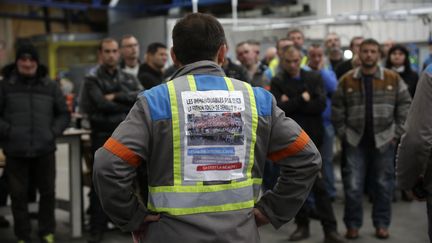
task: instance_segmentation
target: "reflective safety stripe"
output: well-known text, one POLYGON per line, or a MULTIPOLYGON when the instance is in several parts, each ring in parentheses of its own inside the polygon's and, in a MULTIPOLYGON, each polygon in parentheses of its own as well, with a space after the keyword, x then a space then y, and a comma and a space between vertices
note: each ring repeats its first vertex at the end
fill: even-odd
POLYGON ((153 211, 162 212, 166 212, 172 215, 185 215, 202 213, 217 212, 222 212, 251 208, 254 206, 254 200, 251 200, 243 202, 227 204, 223 205, 208 206, 189 208, 154 208, 153 205, 149 204, 149 209, 153 211))
POLYGON ((228 90, 229 91, 234 91, 234 87, 232 82, 230 78, 228 77, 224 77, 224 79, 225 79, 228 90))
POLYGON ((137 167, 141 164, 141 158, 131 150, 127 147, 116 140, 114 138, 110 137, 105 143, 103 146, 106 149, 132 166, 137 167))
POLYGON ((256 139, 256 132, 258 124, 258 118, 256 102, 254 94, 252 87, 249 84, 245 83, 244 84, 248 91, 249 95, 250 105, 252 117, 252 132, 251 136, 250 153, 248 167, 247 172, 247 176, 248 178, 252 178, 252 174, 251 172, 254 164, 254 160, 256 139))
POLYGON ((181 152, 180 129, 180 125, 177 99, 174 85, 172 81, 167 83, 169 93, 171 108, 172 120, 173 142, 173 163, 174 185, 176 186, 181 184, 181 152))
POLYGON ((246 187, 238 188, 234 189, 211 192, 182 193, 176 192, 167 192, 151 193, 149 196, 149 200, 150 204, 157 208, 188 208, 209 206, 224 205, 233 203, 237 203, 244 202, 246 198, 248 201, 254 197, 253 191, 253 187, 248 186, 246 187))
POLYGON ((285 158, 293 155, 303 150, 310 140, 309 136, 307 134, 303 129, 301 132, 294 142, 284 149, 274 152, 268 155, 268 158, 273 161, 278 161, 285 158))
POLYGON ((187 75, 188 83, 189 83, 190 91, 197 91, 196 83, 193 75, 187 75))
MULTIPOLYGON (((201 213, 228 211, 249 208, 253 207, 259 193, 262 179, 258 178, 252 178, 252 169, 254 164, 254 160, 256 137, 256 132, 258 124, 258 112, 254 92, 251 86, 245 83, 245 86, 249 95, 251 119, 250 123, 251 129, 250 152, 246 170, 246 178, 232 181, 231 183, 227 184, 208 185, 202 182, 198 182, 194 185, 183 185, 182 170, 182 153, 180 133, 180 123, 179 104, 177 100, 176 88, 174 87, 174 83, 171 81, 167 83, 170 100, 173 136, 173 170, 174 184, 171 186, 163 186, 149 187, 149 197, 148 208, 153 211, 158 212, 166 212, 172 215, 183 215, 201 213)), ((192 75, 187 75, 187 79, 190 91, 196 91, 200 89, 198 81, 201 82, 208 80, 198 80, 192 75)), ((224 78, 228 91, 235 91, 233 81, 225 76, 224 78)))

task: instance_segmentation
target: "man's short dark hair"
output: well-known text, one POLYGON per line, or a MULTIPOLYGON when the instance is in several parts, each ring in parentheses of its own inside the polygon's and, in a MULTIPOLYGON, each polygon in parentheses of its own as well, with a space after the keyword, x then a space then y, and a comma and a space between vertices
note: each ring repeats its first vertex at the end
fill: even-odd
POLYGON ((102 51, 103 45, 105 43, 110 42, 114 42, 118 44, 117 40, 113 38, 107 37, 109 38, 106 38, 102 39, 99 43, 98 50, 101 51, 102 51))
POLYGON ((285 38, 281 38, 276 41, 276 49, 279 49, 279 46, 281 42, 286 41, 292 41, 287 37, 283 37, 285 38))
POLYGON ((205 60, 214 60, 220 47, 226 43, 225 34, 222 26, 215 17, 207 14, 196 13, 186 15, 186 16, 178 21, 174 27, 172 34, 173 42, 173 50, 178 61, 184 65, 198 61, 205 60))
POLYGON ((355 41, 359 39, 365 39, 361 36, 355 36, 351 39, 350 43, 350 47, 352 50, 355 41))
POLYGON ((304 38, 304 34, 303 31, 298 28, 291 28, 293 29, 289 29, 286 36, 289 37, 291 34, 296 33, 300 33, 304 38))
POLYGON ((147 52, 148 54, 152 54, 152 55, 156 53, 157 52, 159 48, 166 49, 167 49, 166 45, 163 44, 159 42, 155 42, 150 44, 149 44, 147 48, 147 52))
POLYGON ((122 36, 119 42, 121 48, 123 45, 123 40, 131 38, 133 38, 137 39, 134 35, 130 34, 126 34, 122 36))
POLYGON ((380 51, 381 47, 380 43, 374 39, 373 38, 369 38, 364 40, 363 40, 361 44, 360 45, 360 50, 363 46, 368 45, 375 45, 377 46, 379 51, 380 51))

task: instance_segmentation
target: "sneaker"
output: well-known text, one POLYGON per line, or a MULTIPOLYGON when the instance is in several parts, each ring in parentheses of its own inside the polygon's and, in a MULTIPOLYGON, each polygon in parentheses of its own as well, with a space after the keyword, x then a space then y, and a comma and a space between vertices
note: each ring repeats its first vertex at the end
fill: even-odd
POLYGON ((41 237, 41 243, 53 243, 55 242, 54 237, 54 235, 50 233, 50 234, 45 235, 41 237))
POLYGON ((31 243, 31 241, 27 240, 18 240, 17 243, 31 243))

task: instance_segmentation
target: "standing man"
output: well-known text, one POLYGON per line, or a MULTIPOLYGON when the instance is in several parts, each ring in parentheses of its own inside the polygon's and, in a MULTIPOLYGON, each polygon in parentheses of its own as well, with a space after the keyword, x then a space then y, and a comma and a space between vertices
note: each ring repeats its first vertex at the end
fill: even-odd
POLYGON ((307 51, 304 46, 305 39, 304 34, 301 30, 297 28, 292 28, 294 29, 290 29, 287 33, 287 38, 292 41, 294 45, 297 49, 301 50, 302 56, 301 65, 302 67, 307 64, 307 51))
POLYGON ((373 224, 376 229, 375 234, 377 238, 384 239, 389 238, 389 228, 391 220, 391 205, 394 186, 394 156, 395 146, 403 131, 403 124, 406 118, 411 99, 406 85, 397 73, 379 66, 378 64, 380 56, 379 43, 373 39, 367 39, 361 42, 359 56, 362 65, 343 76, 333 97, 332 110, 332 120, 337 133, 344 145, 346 160, 342 168, 342 173, 345 195, 345 204, 344 221, 347 228, 346 237, 350 239, 358 238, 363 216, 362 198, 364 191, 365 180, 366 176, 372 180, 369 188, 373 204, 372 213, 373 224))
POLYGON ((278 228, 290 220, 304 201, 320 167, 320 156, 315 146, 306 134, 293 120, 286 118, 269 92, 261 88, 253 88, 247 83, 225 77, 221 68, 227 49, 225 35, 221 24, 211 15, 196 13, 187 15, 176 23, 173 30, 173 46, 171 53, 173 59, 180 67, 171 81, 143 93, 125 120, 115 131, 112 136, 96 154, 94 180, 104 208, 119 227, 125 231, 134 231, 135 242, 224 242, 255 243, 260 242, 257 227, 269 223, 278 228), (147 162, 149 174, 149 204, 142 205, 131 192, 137 165, 147 162), (273 190, 267 192, 258 200, 264 163, 266 156, 282 167, 280 180, 273 190))
POLYGON ((244 80, 250 84, 255 87, 264 87, 265 85, 262 77, 264 72, 267 67, 259 61, 257 52, 255 48, 250 43, 246 41, 247 42, 241 42, 237 44, 236 49, 236 55, 237 59, 241 64, 247 71, 248 75, 248 80, 244 80))
POLYGON ((152 43, 148 46, 146 54, 146 62, 140 66, 140 69, 138 74, 138 78, 142 85, 145 89, 149 89, 162 83, 163 81, 164 74, 163 70, 168 58, 167 48, 164 44, 156 42, 157 43, 152 43))
MULTIPOLYGON (((101 41, 99 48, 99 53, 101 60, 101 64, 94 72, 90 72, 85 78, 84 83, 84 94, 87 100, 85 111, 90 122, 91 129, 92 155, 100 147, 104 144, 114 130, 125 118, 130 109, 135 102, 140 88, 138 81, 132 76, 122 71, 118 66, 120 56, 118 44, 116 40, 110 38, 106 38, 101 41)), ((101 208, 100 202, 98 197, 94 190, 93 184, 90 193, 90 226, 91 236, 88 243, 95 243, 100 242, 107 225, 108 218, 101 208)))
POLYGON ((356 36, 351 39, 350 44, 350 49, 352 53, 352 58, 344 61, 335 67, 334 68, 335 73, 338 79, 339 79, 346 73, 354 68, 356 68, 361 65, 360 64, 359 53, 360 46, 364 38, 360 36, 356 36))
POLYGON ((280 60, 287 46, 292 46, 294 42, 287 38, 280 38, 282 39, 278 39, 277 44, 276 42, 277 55, 270 63, 268 68, 267 68, 263 74, 263 79, 266 85, 266 86, 271 86, 271 80, 277 73, 281 71, 280 62, 280 60))
MULTIPOLYGON (((5 171, 4 168, 2 174, 0 177, 0 207, 2 207, 6 206, 8 194, 9 194, 7 187, 7 176, 5 171)), ((6 62, 6 57, 7 55, 6 50, 6 43, 5 41, 0 39, 0 70, 1 70, 6 62)), ((8 220, 2 215, 0 215, 0 228, 6 228, 10 226, 10 224, 8 220)), ((2 74, 0 72, 0 83, 2 79, 3 80, 2 74)))
POLYGON ((426 68, 421 77, 418 84, 418 88, 409 111, 405 125, 406 129, 406 133, 402 137, 399 149, 397 164, 397 179, 399 186, 402 190, 411 190, 418 200, 427 200, 428 230, 430 242, 432 242, 432 168, 431 164, 432 142, 432 113, 429 112, 432 101, 432 64, 426 68))
MULTIPOLYGON (((278 106, 285 112, 285 116, 294 119, 311 137, 312 141, 319 147, 322 145, 324 130, 323 132, 322 113, 326 106, 326 97, 321 76, 316 72, 307 71, 301 68, 302 55, 300 50, 292 46, 285 49, 281 59, 281 65, 282 71, 277 74, 272 80, 271 91, 275 96, 278 106)), ((315 181, 312 190, 315 196, 316 202, 316 211, 322 223, 326 243, 340 243, 345 241, 337 232, 337 224, 331 203, 322 175, 319 175, 315 181)), ((309 213, 312 209, 311 205, 305 203, 294 219, 298 228, 290 235, 290 241, 298 241, 308 238, 310 234, 309 227, 309 213)))
POLYGON ((326 189, 327 189, 330 199, 334 200, 336 193, 333 163, 333 149, 335 133, 334 128, 331 122, 331 97, 336 90, 338 81, 334 72, 324 67, 324 51, 320 44, 312 44, 308 49, 308 65, 303 69, 316 71, 320 73, 324 83, 324 88, 326 95, 326 107, 322 114, 322 119, 324 128, 323 133, 323 140, 321 145, 319 148, 323 164, 323 175, 326 189))
POLYGON ((123 71, 137 78, 140 64, 139 60, 140 52, 140 47, 138 42, 136 38, 132 35, 125 35, 121 38, 120 45, 120 49, 122 60, 120 64, 121 67, 123 71))
POLYGON ((341 47, 341 43, 339 35, 333 32, 328 34, 325 38, 325 43, 326 53, 328 61, 329 66, 328 64, 329 69, 334 70, 338 65, 344 61, 343 57, 343 53, 341 47))
POLYGON ((6 168, 8 175, 9 190, 11 197, 14 222, 14 231, 19 243, 31 242, 31 224, 28 209, 28 198, 29 174, 33 173, 35 183, 40 195, 38 217, 40 241, 44 243, 54 243, 55 221, 55 178, 56 170, 55 163, 56 137, 60 136, 69 123, 70 115, 67 109, 65 99, 58 85, 47 77, 47 68, 39 63, 39 56, 34 46, 27 44, 17 48, 15 63, 3 68, 3 79, 0 84, 0 139, 6 158, 6 168))

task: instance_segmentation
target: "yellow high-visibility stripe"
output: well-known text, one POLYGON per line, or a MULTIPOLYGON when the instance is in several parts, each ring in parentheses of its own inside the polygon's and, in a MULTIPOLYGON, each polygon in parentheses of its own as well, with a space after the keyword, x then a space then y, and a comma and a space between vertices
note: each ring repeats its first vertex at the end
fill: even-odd
POLYGON ((182 180, 181 177, 181 156, 180 131, 179 116, 177 99, 174 85, 172 81, 167 83, 170 99, 171 107, 172 121, 173 143, 173 168, 174 184, 175 186, 180 185, 182 180))
POLYGON ((188 83, 189 83, 190 91, 197 91, 196 83, 193 75, 187 75, 188 83))
MULTIPOLYGON (((171 81, 167 83, 170 100, 172 120, 173 142, 173 169, 174 185, 170 186, 163 186, 149 187, 150 194, 157 193, 206 193, 233 190, 241 188, 251 187, 255 184, 262 184, 262 178, 252 178, 252 170, 254 163, 254 153, 256 141, 256 132, 258 124, 258 117, 255 97, 251 86, 245 83, 249 96, 252 119, 251 123, 251 140, 249 161, 246 170, 246 180, 242 181, 233 180, 232 184, 206 185, 202 182, 197 182, 196 185, 182 185, 182 170, 180 134, 179 108, 174 83, 171 81)), ((254 199, 246 197, 244 202, 223 204, 210 206, 201 206, 189 208, 157 208, 149 202, 149 209, 158 212, 166 212, 172 215, 182 215, 211 212, 218 212, 236 210, 254 207, 254 199)), ((191 91, 197 91, 196 82, 193 75, 187 75, 187 79, 191 91)), ((231 79, 224 77, 228 91, 235 91, 234 86, 231 79)))
POLYGON ((224 77, 224 79, 226 83, 228 90, 229 91, 234 91, 234 87, 232 81, 229 77, 224 77))
POLYGON ((250 151, 249 162, 247 170, 247 178, 252 178, 252 170, 254 163, 254 158, 255 152, 254 154, 255 149, 256 139, 256 132, 258 124, 258 119, 257 108, 254 93, 252 88, 249 84, 245 83, 244 84, 248 91, 249 95, 250 105, 252 117, 252 127, 251 140, 250 151))
POLYGON ((252 208, 254 205, 254 200, 248 200, 248 201, 237 203, 219 205, 211 206, 206 206, 190 208, 156 208, 152 205, 149 202, 149 208, 151 211, 160 212, 166 212, 172 215, 185 215, 202 213, 213 212, 221 212, 237 210, 249 208, 252 208))
POLYGON ((253 184, 259 185, 263 185, 262 184, 263 179, 261 178, 253 178, 253 184))

